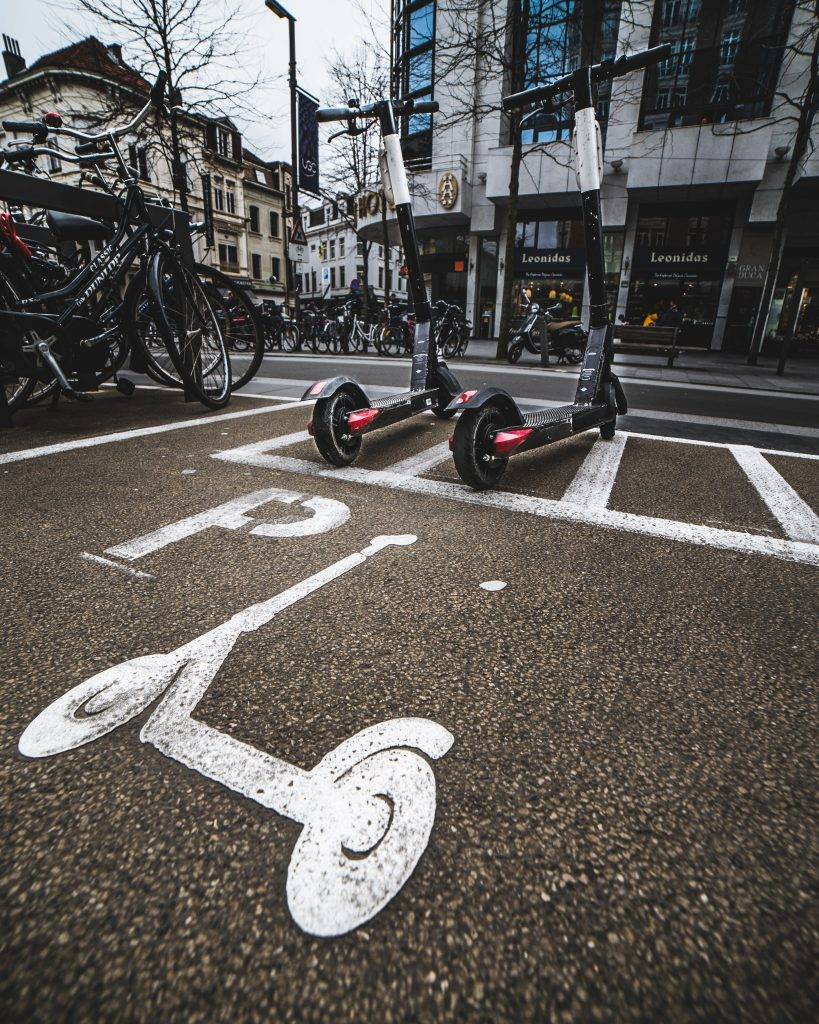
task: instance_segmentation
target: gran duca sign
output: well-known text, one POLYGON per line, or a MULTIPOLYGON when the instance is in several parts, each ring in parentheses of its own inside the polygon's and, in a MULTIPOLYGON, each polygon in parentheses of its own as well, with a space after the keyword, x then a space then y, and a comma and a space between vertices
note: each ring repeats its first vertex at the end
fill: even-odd
POLYGON ((516 272, 517 276, 532 278, 582 276, 585 272, 585 254, 582 248, 539 249, 530 247, 517 247, 516 252, 516 272))
POLYGON ((649 246, 636 246, 634 252, 633 264, 635 268, 651 271, 656 274, 668 275, 683 274, 697 276, 716 276, 724 271, 727 258, 727 248, 693 248, 682 249, 656 248, 649 246))

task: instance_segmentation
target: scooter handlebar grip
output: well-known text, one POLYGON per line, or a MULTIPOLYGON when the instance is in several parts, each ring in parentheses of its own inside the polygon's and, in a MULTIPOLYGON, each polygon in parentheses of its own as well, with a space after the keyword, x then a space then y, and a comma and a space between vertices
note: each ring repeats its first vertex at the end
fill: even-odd
POLYGON ((316 120, 321 123, 346 120, 356 115, 356 109, 348 107, 339 107, 337 108, 319 108, 316 112, 316 120))
POLYGON ((412 114, 418 114, 435 113, 439 111, 440 107, 439 103, 435 101, 414 102, 410 112, 412 114))
POLYGON ((640 70, 670 58, 672 54, 672 46, 669 42, 634 54, 624 55, 612 62, 603 77, 610 78, 618 77, 636 70, 640 70))
POLYGON ((505 111, 509 111, 530 105, 539 101, 550 98, 554 93, 554 86, 550 85, 544 85, 531 88, 503 97, 502 102, 502 107, 505 111))

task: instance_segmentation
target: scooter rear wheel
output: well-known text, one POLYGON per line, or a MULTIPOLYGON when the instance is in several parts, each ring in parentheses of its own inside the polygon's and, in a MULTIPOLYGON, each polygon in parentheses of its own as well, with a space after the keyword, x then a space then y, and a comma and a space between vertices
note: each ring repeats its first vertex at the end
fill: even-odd
POLYGON ((507 418, 500 406, 493 404, 488 404, 479 409, 463 411, 455 428, 453 440, 453 457, 458 474, 465 483, 477 490, 487 489, 496 485, 502 477, 509 459, 493 456, 490 446, 490 435, 507 425, 507 418))
POLYGON ((326 461, 335 466, 346 466, 351 464, 358 455, 361 445, 361 437, 350 437, 345 441, 346 427, 346 420, 349 413, 356 409, 359 405, 348 391, 338 391, 330 397, 317 401, 314 410, 312 422, 314 439, 319 452, 326 461))

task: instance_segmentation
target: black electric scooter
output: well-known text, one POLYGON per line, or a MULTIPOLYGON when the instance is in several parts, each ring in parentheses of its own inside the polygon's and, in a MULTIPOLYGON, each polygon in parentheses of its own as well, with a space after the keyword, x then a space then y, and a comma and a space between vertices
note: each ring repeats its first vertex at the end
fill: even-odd
POLYGON ((667 44, 579 69, 549 85, 537 86, 504 98, 503 106, 507 111, 537 103, 549 107, 555 96, 573 94, 578 183, 580 188, 590 299, 590 326, 574 404, 525 414, 507 391, 492 386, 462 393, 449 405, 449 411, 462 410, 451 443, 455 464, 462 481, 478 490, 496 486, 505 471, 509 457, 597 427, 603 440, 613 440, 617 415, 627 413, 626 398, 619 380, 612 371, 612 328, 606 300, 600 193, 602 170, 602 146, 594 109, 593 83, 621 76, 669 58, 672 46, 667 44))
POLYGON ((411 201, 396 122, 396 117, 438 111, 438 102, 395 101, 386 98, 363 106, 351 99, 348 107, 318 109, 317 118, 320 122, 347 121, 347 128, 339 134, 360 134, 366 129, 355 122, 378 119, 383 141, 379 162, 385 195, 395 207, 414 308, 415 324, 410 386, 408 391, 385 399, 370 400, 358 382, 346 375, 316 382, 307 389, 301 400, 316 401, 308 428, 322 457, 334 466, 350 465, 359 453, 362 435, 393 424, 427 410, 444 419, 455 414, 448 407, 462 387, 438 355, 437 346, 431 342, 431 311, 422 271, 411 201))

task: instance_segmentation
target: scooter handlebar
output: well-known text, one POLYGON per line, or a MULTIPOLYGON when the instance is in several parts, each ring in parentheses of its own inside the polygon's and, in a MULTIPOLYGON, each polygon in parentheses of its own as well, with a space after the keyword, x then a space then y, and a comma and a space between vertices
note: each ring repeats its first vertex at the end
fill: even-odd
MULTIPOLYGON (((639 70, 668 59, 672 53, 672 46, 668 43, 636 53, 622 56, 614 60, 604 61, 590 68, 592 81, 598 82, 615 78, 639 70)), ((571 90, 573 74, 569 74, 550 84, 533 87, 504 97, 502 101, 503 110, 509 111, 539 102, 548 102, 556 96, 571 90)))
MULTIPOLYGON (((377 116, 379 109, 383 109, 382 104, 387 101, 378 101, 359 107, 352 106, 319 108, 316 113, 317 122, 324 123, 339 121, 345 121, 351 119, 377 116)), ((439 108, 439 102, 433 100, 429 101, 416 101, 412 99, 402 101, 398 100, 393 101, 393 113, 398 116, 415 113, 421 114, 438 112, 439 108)))

